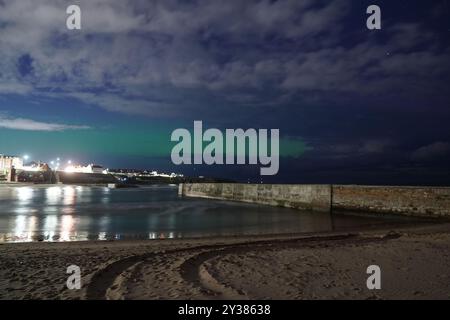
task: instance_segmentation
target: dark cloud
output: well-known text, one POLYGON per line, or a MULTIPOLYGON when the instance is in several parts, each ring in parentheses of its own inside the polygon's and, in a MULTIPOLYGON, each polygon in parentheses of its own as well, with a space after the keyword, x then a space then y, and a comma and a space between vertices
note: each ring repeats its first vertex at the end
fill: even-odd
POLYGON ((412 154, 412 158, 414 161, 441 160, 444 158, 448 161, 450 158, 450 143, 444 142, 434 142, 434 143, 421 147, 416 150, 412 154))

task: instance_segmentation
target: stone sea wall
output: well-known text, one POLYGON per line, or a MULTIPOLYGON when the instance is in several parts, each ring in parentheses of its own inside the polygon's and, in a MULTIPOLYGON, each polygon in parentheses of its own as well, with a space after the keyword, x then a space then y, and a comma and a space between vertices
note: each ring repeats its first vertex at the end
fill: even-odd
POLYGON ((330 211, 331 205, 331 186, 327 185, 288 185, 266 184, 247 184, 225 183, 192 183, 190 184, 180 184, 180 194, 187 196, 220 199, 246 202, 294 208, 305 210, 322 211, 330 211))
POLYGON ((185 196, 248 202, 276 206, 295 208, 302 210, 319 211, 341 210, 365 213, 376 213, 397 214, 435 218, 442 217, 450 218, 450 188, 436 187, 401 187, 379 186, 323 185, 307 185, 257 184, 217 183, 188 183, 179 185, 179 194, 185 196))
POLYGON ((354 186, 336 185, 332 187, 332 205, 334 209, 369 212, 402 214, 404 215, 430 217, 450 217, 450 188, 436 187, 397 187, 375 186, 354 186))

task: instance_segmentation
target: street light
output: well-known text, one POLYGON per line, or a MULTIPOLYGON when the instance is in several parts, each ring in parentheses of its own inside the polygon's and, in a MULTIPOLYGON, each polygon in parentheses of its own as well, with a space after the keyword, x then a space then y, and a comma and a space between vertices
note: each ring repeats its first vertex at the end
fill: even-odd
POLYGON ((28 155, 24 155, 23 157, 25 161, 26 159, 26 162, 29 158, 29 156, 28 155))

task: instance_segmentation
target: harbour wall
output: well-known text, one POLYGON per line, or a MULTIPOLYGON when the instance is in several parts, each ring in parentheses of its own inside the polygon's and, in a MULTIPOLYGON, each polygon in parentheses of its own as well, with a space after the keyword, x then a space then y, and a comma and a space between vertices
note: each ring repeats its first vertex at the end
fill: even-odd
POLYGON ((327 185, 288 185, 266 184, 247 184, 225 183, 186 183, 179 185, 179 194, 190 197, 197 197, 239 201, 269 205, 293 208, 304 210, 323 211, 330 211, 331 207, 331 186, 327 185))
POLYGON ((403 187, 381 186, 337 185, 308 185, 258 184, 213 183, 187 183, 179 185, 179 194, 188 197, 197 197, 246 202, 299 209, 304 210, 325 212, 333 210, 351 211, 363 213, 396 214, 434 218, 450 218, 450 188, 444 187, 403 187))
POLYGON ((337 210, 369 212, 410 215, 408 216, 435 217, 445 217, 450 218, 450 188, 446 187, 398 187, 376 186, 357 186, 335 185, 332 188, 332 207, 337 210))

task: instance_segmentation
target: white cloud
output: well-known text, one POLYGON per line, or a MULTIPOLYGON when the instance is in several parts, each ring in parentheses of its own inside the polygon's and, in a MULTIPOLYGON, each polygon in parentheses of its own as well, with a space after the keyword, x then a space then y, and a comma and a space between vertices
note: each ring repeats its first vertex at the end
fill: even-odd
POLYGON ((0 86, 0 93, 5 94, 25 94, 33 92, 33 87, 30 85, 20 83, 16 82, 10 82, 8 83, 2 83, 0 86))
POLYGON ((0 116, 0 128, 12 129, 14 130, 37 131, 55 131, 76 130, 89 129, 89 126, 83 126, 62 124, 41 122, 35 121, 30 119, 18 118, 9 118, 0 116))

